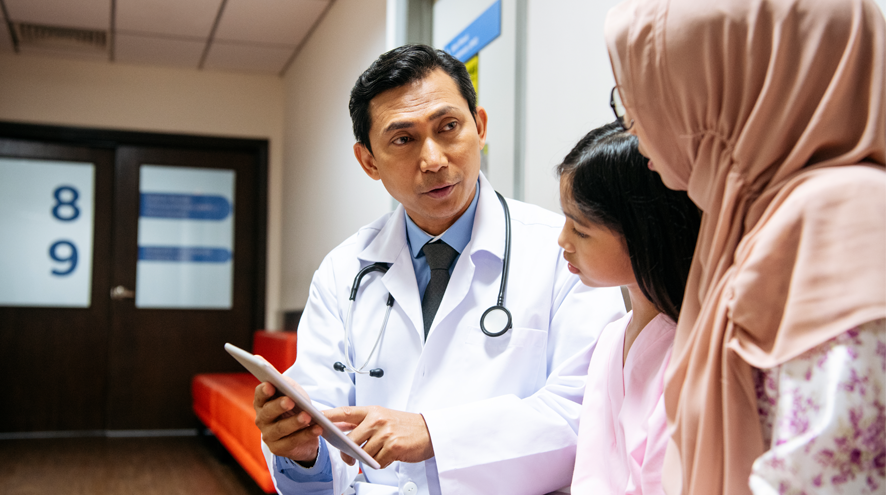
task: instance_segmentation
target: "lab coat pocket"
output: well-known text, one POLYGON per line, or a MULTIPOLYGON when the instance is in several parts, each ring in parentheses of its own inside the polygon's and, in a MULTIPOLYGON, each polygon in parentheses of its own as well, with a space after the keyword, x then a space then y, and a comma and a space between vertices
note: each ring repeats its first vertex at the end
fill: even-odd
POLYGON ((545 382, 547 331, 517 326, 500 337, 488 337, 477 327, 471 328, 462 341, 461 357, 465 368, 471 370, 471 375, 477 377, 473 386, 478 394, 477 399, 506 394, 514 394, 522 398, 533 394, 545 382))

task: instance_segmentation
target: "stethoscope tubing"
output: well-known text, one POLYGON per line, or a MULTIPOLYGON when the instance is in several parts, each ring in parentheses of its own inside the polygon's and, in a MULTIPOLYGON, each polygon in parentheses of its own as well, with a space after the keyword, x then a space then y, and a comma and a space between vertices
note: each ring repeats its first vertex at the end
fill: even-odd
POLYGON ((502 205, 505 219, 505 248, 503 258, 503 265, 501 281, 499 292, 497 300, 498 306, 504 307, 504 296, 507 284, 509 273, 510 252, 511 244, 511 221, 508 206, 504 197, 496 191, 496 193, 502 205))
MULTIPOLYGON (((384 371, 379 368, 367 371, 365 369, 377 349, 384 334, 394 302, 394 297, 389 292, 387 301, 385 316, 378 335, 372 349, 363 365, 357 368, 351 357, 351 335, 354 303, 363 277, 372 272, 377 271, 385 273, 389 270, 387 264, 378 262, 371 264, 361 269, 356 276, 349 295, 349 304, 345 324, 345 356, 347 364, 336 362, 333 368, 339 371, 348 371, 360 374, 369 374, 375 377, 383 377, 384 371)), ((488 308, 481 317, 480 326, 482 332, 491 337, 499 337, 506 333, 511 327, 511 314, 504 306, 504 297, 507 285, 509 273, 511 238, 511 220, 508 206, 504 197, 496 191, 497 196, 502 206, 505 219, 505 247, 504 251, 501 281, 496 306, 488 308), (500 332, 491 332, 486 329, 485 324, 486 316, 494 310, 503 311, 507 316, 507 323, 500 332)))
MULTIPOLYGON (((367 360, 358 368, 352 364, 350 343, 351 339, 350 331, 352 328, 353 308, 355 299, 350 299, 347 317, 346 333, 347 333, 345 341, 346 347, 345 351, 348 361, 346 368, 355 373, 367 374, 371 371, 364 371, 375 352, 381 340, 387 325, 394 301, 393 295, 388 294, 388 299, 386 303, 386 307, 385 316, 379 333, 372 349, 368 355, 367 360)), ((384 270, 376 270, 386 272, 386 266, 384 270)))

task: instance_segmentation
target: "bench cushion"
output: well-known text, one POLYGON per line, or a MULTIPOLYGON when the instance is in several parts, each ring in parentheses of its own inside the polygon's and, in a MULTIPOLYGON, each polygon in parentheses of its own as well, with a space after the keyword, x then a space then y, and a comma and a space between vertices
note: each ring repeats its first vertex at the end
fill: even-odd
MULTIPOLYGON (((211 430, 235 459, 266 493, 274 493, 274 487, 261 450, 261 435, 254 423, 255 413, 252 405, 255 388, 260 382, 248 372, 237 373, 208 373, 196 375, 192 381, 193 410, 201 422, 211 430)), ((261 355, 282 372, 290 367, 296 358, 296 334, 288 332, 275 332, 259 331, 254 333, 253 353, 261 355)))
POLYGON ((281 373, 288 369, 295 362, 297 349, 297 335, 293 332, 275 332, 259 331, 254 333, 253 350, 253 354, 261 355, 277 369, 281 373))

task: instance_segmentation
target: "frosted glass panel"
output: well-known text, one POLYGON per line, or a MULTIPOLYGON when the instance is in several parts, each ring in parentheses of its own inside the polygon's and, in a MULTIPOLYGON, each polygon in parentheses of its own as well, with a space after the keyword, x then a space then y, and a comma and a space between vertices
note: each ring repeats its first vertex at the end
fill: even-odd
POLYGON ((91 302, 91 284, 93 249, 94 165, 89 163, 0 158, 0 306, 89 307, 91 302))
POLYGON ((138 226, 138 252, 135 305, 139 308, 231 309, 232 305, 234 219, 233 215, 235 171, 149 165, 141 165, 140 170, 140 210, 138 226))

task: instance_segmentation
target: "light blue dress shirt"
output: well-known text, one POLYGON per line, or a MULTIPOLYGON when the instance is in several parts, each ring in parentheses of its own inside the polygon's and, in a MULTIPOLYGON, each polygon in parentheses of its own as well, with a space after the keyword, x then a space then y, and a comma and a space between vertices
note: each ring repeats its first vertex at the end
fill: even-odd
MULTIPOLYGON (((312 468, 306 468, 285 457, 276 456, 276 466, 281 476, 275 476, 278 487, 283 493, 300 493, 308 495, 327 495, 332 492, 333 484, 331 461, 325 439, 321 438, 317 460, 312 468)), ((419 298, 422 299, 426 288, 430 280, 430 269, 421 248, 434 237, 428 234, 415 224, 408 214, 404 213, 406 224, 407 242, 409 246, 419 291, 419 298)), ((478 179, 474 197, 469 207, 450 228, 438 237, 459 253, 449 268, 450 276, 460 255, 470 241, 478 202, 480 185, 478 179)))
POLYGON ((321 437, 319 450, 317 459, 311 468, 306 468, 286 457, 276 456, 276 467, 280 476, 275 476, 277 486, 282 493, 298 493, 312 495, 327 495, 332 493, 333 487, 332 465, 325 439, 321 437))
MULTIPOLYGON (((425 244, 434 237, 428 234, 415 224, 410 217, 406 215, 407 240, 412 257, 412 261, 416 277, 420 300, 423 299, 425 290, 430 280, 430 269, 422 249, 425 244)), ((472 232, 474 219, 479 196, 479 182, 478 180, 474 197, 470 205, 463 215, 438 238, 460 253, 449 267, 450 276, 461 253, 470 241, 472 232)))

